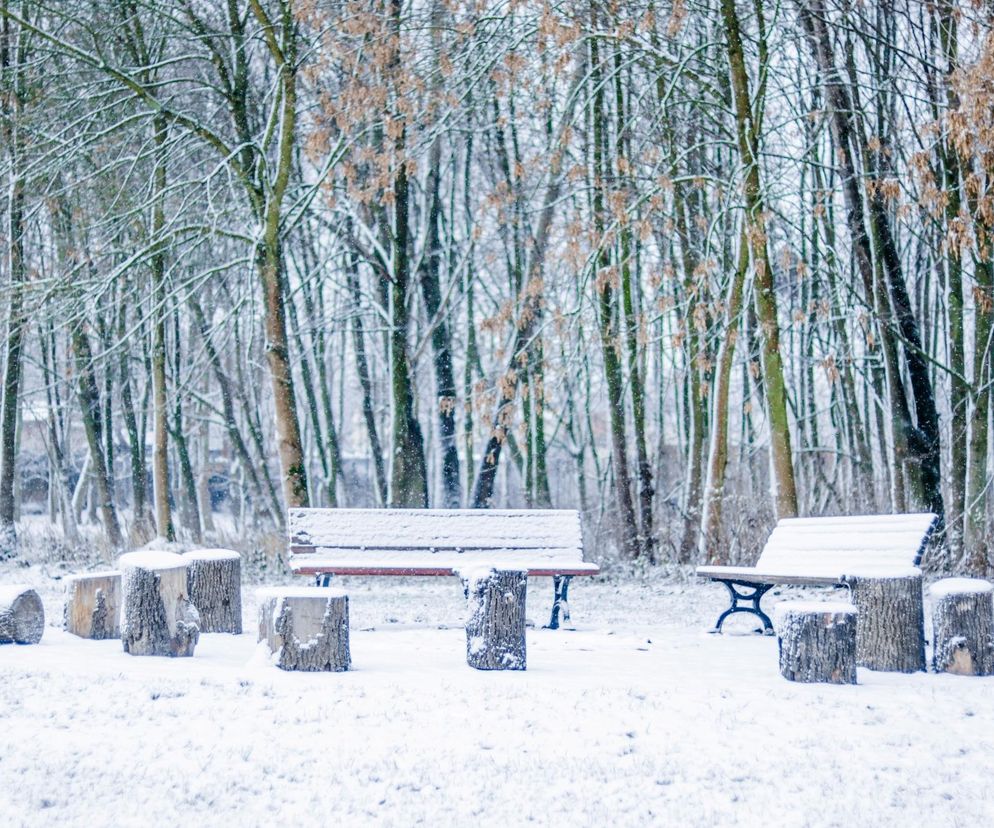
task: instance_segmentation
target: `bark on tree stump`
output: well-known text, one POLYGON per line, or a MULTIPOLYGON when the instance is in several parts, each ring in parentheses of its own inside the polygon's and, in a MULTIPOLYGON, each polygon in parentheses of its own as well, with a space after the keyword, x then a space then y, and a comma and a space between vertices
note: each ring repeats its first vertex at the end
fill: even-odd
POLYGON ((224 549, 197 549, 182 555, 189 563, 187 574, 189 595, 200 616, 200 632, 205 633, 223 633, 242 634, 241 578, 240 555, 236 551, 224 549))
POLYGON ((961 675, 980 676, 994 675, 994 588, 990 582, 980 579, 950 578, 941 580, 931 586, 930 595, 933 600, 933 667, 936 672, 947 672, 961 675))
POLYGON ((857 608, 850 604, 841 602, 808 602, 798 601, 778 603, 775 614, 775 625, 778 637, 780 672, 788 680, 802 682, 819 682, 841 684, 856 684, 857 608))
POLYGON ((265 642, 276 665, 281 669, 291 671, 348 671, 351 665, 349 642, 349 611, 347 594, 339 590, 321 587, 301 587, 295 588, 278 587, 256 590, 259 601, 259 642, 265 642))
POLYGON ((192 656, 199 637, 199 614, 189 599, 187 587, 187 561, 183 556, 169 552, 151 550, 125 554, 119 559, 118 566, 122 574, 124 609, 121 635, 124 651, 133 655, 183 657, 192 656))
POLYGON ((117 570, 71 576, 67 581, 64 611, 64 629, 68 632, 83 638, 99 640, 121 637, 120 617, 122 604, 121 574, 117 570))
POLYGON ((466 624, 466 653, 469 666, 482 670, 526 670, 526 606, 527 572, 519 570, 501 570, 491 569, 476 573, 461 573, 468 601, 468 612, 466 624))
POLYGON ((910 567, 892 570, 863 570, 844 577, 843 582, 849 586, 853 603, 859 611, 857 630, 857 665, 875 670, 911 673, 926 670, 924 630, 922 575, 919 569, 910 567))
POLYGON ((39 596, 35 590, 26 586, 0 586, 0 643, 35 644, 39 642, 43 634, 45 621, 43 605, 39 596))

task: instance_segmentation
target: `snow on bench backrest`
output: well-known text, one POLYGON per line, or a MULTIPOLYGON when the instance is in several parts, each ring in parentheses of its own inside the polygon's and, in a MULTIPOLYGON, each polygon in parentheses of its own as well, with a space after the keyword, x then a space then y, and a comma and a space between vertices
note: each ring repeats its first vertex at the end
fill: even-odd
POLYGON ((919 565, 931 531, 936 522, 936 516, 929 513, 912 514, 856 516, 852 517, 800 518, 780 520, 771 534, 755 567, 764 571, 807 571, 822 573, 842 568, 863 567, 906 567, 919 565))
POLYGON ((575 510, 495 510, 345 509, 289 509, 288 526, 291 553, 295 555, 326 550, 392 551, 478 549, 542 550, 546 555, 582 560, 582 540, 579 513, 575 510))

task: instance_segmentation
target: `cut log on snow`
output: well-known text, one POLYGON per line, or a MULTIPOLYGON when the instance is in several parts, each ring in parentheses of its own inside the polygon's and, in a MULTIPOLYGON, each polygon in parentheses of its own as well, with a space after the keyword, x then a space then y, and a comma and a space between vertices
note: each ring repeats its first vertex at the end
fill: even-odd
POLYGON ((844 576, 843 582, 849 586, 853 603, 859 611, 857 630, 857 664, 875 670, 911 673, 926 670, 924 627, 922 576, 920 569, 911 567, 892 570, 858 570, 853 574, 844 576))
POLYGON ((347 594, 339 590, 321 587, 276 587, 256 590, 259 603, 259 642, 265 642, 276 665, 285 671, 345 671, 350 669, 351 663, 349 643, 349 611, 347 594))
POLYGON ((190 599, 198 611, 200 618, 200 632, 205 633, 225 633, 242 634, 241 580, 240 554, 236 551, 225 549, 198 549, 186 553, 182 556, 188 561, 188 587, 190 599))
POLYGON ((778 635, 780 672, 788 680, 802 682, 820 682, 840 684, 856 684, 857 608, 851 604, 840 602, 795 601, 779 603, 776 608, 774 624, 778 635))
POLYGON ((180 555, 169 552, 152 550, 125 554, 119 559, 118 566, 122 574, 124 609, 121 636, 125 652, 134 655, 183 657, 192 656, 199 637, 199 617, 196 609, 189 599, 187 584, 187 560, 180 555))
POLYGON ((0 586, 0 643, 34 644, 39 642, 43 634, 45 621, 43 605, 39 596, 35 590, 26 586, 0 586))
POLYGON ((526 670, 526 664, 526 608, 527 572, 522 570, 499 570, 491 569, 478 572, 462 572, 468 603, 466 627, 466 643, 467 663, 478 670, 526 670))
POLYGON ((122 600, 121 574, 117 570, 70 576, 67 580, 64 613, 64 629, 68 632, 83 638, 99 640, 121 637, 120 619, 122 600))
POLYGON ((963 578, 947 578, 932 584, 929 592, 933 600, 933 666, 936 672, 947 672, 961 675, 982 676, 994 675, 994 587, 987 580, 963 578))

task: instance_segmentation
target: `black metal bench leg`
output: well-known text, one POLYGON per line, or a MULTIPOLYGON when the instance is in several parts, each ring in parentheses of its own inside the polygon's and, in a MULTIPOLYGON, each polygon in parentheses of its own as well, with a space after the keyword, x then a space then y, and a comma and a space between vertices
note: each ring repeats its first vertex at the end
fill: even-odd
POLYGON ((547 629, 559 629, 559 617, 561 611, 563 620, 568 623, 570 619, 567 596, 568 596, 568 589, 572 576, 553 576, 554 596, 550 622, 547 629))
POLYGON ((729 608, 719 615, 713 632, 720 633, 724 622, 728 616, 736 613, 743 612, 755 615, 763 622, 763 634, 773 634, 773 626, 771 620, 762 610, 760 604, 762 597, 772 588, 773 584, 756 584, 747 582, 722 580, 718 581, 725 586, 729 593, 731 601, 729 608), (752 590, 752 592, 745 594, 736 590, 736 586, 752 590), (739 601, 746 601, 749 605, 741 606, 739 601))
POLYGON ((315 582, 316 586, 321 587, 327 587, 331 585, 332 577, 333 577, 331 573, 323 573, 315 576, 315 582))

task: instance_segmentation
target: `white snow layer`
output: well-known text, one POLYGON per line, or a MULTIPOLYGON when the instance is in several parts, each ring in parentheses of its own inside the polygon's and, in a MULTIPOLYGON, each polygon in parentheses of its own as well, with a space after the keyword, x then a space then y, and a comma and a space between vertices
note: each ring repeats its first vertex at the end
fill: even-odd
POLYGON ((213 561, 220 560, 240 560, 241 556, 237 551, 228 549, 216 548, 204 549, 196 549, 183 553, 183 557, 189 560, 213 561))
POLYGON ((816 613, 821 614, 857 614, 857 609, 852 603, 841 601, 830 601, 799 600, 795 601, 785 601, 777 604, 774 613, 776 622, 789 615, 808 614, 816 613))
MULTIPOLYGON (((860 671, 856 687, 788 683, 778 673, 776 639, 732 633, 754 626, 748 615, 728 619, 725 636, 705 634, 727 602, 725 590, 715 584, 577 579, 570 590, 574 630, 545 631, 552 594, 550 579, 530 579, 527 672, 480 672, 466 666, 462 584, 451 579, 349 579, 353 672, 330 674, 283 673, 256 654, 254 589, 244 589, 247 635, 202 635, 193 659, 137 658, 124 654, 118 641, 86 641, 60 631, 62 585, 40 571, 0 567, 0 578, 37 583, 51 622, 40 645, 0 647, 0 823, 4 826, 270 825, 505 826, 522 824, 584 826, 976 826, 994 824, 994 678, 860 671)), ((839 593, 785 589, 764 599, 768 609, 784 597, 839 593)))
POLYGON ((120 556, 118 560, 118 569, 123 570, 129 568, 138 568, 150 570, 161 570, 188 567, 188 562, 182 555, 162 550, 148 549, 140 551, 132 552, 120 556))
POLYGON ((994 588, 991 582, 982 579, 966 578, 947 578, 935 582, 929 589, 929 594, 936 598, 954 594, 974 594, 991 592, 994 588))

